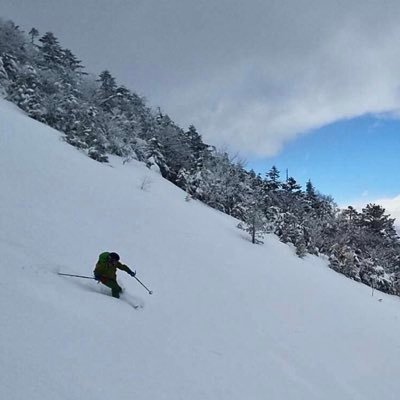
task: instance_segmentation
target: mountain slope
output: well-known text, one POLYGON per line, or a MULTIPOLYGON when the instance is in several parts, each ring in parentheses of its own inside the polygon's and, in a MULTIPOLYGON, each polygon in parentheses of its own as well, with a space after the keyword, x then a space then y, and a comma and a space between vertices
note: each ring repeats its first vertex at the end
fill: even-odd
POLYGON ((400 349, 398 342, 400 307, 398 298, 377 294, 372 298, 370 289, 330 270, 322 260, 312 257, 302 260, 273 236, 267 237, 263 246, 254 246, 236 227, 237 221, 195 201, 185 201, 185 193, 139 163, 124 165, 117 159, 112 160, 112 166, 97 163, 63 142, 57 132, 27 117, 9 103, 1 101, 0 108, 0 250, 2 257, 0 332, 0 399, 69 399, 223 399, 395 399, 400 388, 397 371, 400 349), (136 311, 126 303, 107 296, 108 290, 92 281, 57 276, 58 271, 90 275, 99 253, 106 250, 120 252, 123 261, 137 270, 139 278, 155 292, 151 297, 134 279, 120 271, 119 280, 136 302, 144 303, 144 309, 136 311))

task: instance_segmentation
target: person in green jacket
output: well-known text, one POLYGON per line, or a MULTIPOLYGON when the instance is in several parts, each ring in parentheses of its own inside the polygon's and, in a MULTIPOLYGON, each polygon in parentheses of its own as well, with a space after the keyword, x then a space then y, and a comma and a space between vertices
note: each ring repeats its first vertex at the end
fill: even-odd
POLYGON ((120 263, 120 258, 118 254, 114 252, 104 252, 99 255, 98 261, 94 270, 94 278, 112 290, 112 297, 119 298, 122 289, 117 282, 116 277, 116 270, 118 269, 122 270, 126 272, 130 275, 134 277, 136 274, 136 272, 131 270, 127 265, 120 263))

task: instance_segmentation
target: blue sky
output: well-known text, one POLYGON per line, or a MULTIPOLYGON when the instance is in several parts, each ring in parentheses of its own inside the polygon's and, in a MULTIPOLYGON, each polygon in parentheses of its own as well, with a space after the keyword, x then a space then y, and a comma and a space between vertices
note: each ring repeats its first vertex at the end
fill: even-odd
POLYGON ((320 192, 332 195, 339 205, 345 205, 383 198, 394 197, 400 193, 400 121, 396 119, 381 119, 368 115, 361 117, 337 122, 300 137, 287 144, 277 156, 254 160, 248 160, 247 166, 263 174, 275 164, 281 172, 281 178, 285 177, 286 168, 293 177, 303 186, 309 178, 320 192))

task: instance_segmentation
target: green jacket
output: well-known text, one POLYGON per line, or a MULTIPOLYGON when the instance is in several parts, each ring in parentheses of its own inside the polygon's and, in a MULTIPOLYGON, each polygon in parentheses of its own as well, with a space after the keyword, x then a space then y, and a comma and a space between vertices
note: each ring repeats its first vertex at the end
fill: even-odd
POLYGON ((94 270, 94 274, 100 276, 111 279, 116 280, 116 270, 119 269, 127 272, 131 272, 129 267, 119 262, 111 263, 109 257, 109 252, 104 252, 100 254, 99 259, 94 270))

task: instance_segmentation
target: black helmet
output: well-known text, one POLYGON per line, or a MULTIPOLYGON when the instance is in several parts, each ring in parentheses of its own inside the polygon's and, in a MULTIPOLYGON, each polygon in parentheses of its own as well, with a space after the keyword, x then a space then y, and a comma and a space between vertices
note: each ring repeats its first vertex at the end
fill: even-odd
POLYGON ((115 252, 111 252, 110 251, 109 256, 112 261, 118 261, 120 260, 120 256, 116 253, 115 252))

